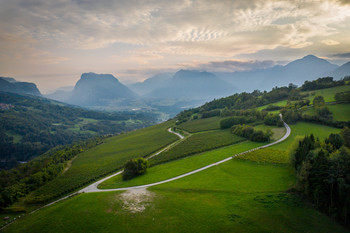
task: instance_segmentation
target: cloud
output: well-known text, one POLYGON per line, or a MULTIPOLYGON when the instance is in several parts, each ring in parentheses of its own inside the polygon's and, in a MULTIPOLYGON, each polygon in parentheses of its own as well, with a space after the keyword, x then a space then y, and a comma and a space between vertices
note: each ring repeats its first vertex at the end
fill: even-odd
POLYGON ((222 61, 213 61, 205 63, 198 62, 194 62, 190 64, 183 64, 181 65, 187 68, 196 69, 197 69, 215 72, 226 72, 241 71, 258 69, 262 69, 274 66, 276 64, 274 61, 268 60, 264 61, 252 60, 226 60, 222 61))
MULTIPOLYGON (((105 68, 109 64, 108 70, 127 69, 161 69, 165 67, 173 68, 180 64, 189 64, 196 59, 211 69, 244 69, 265 64, 244 62, 240 64, 243 68, 239 68, 232 59, 242 54, 257 54, 261 51, 282 48, 306 51, 312 47, 321 45, 320 41, 329 45, 337 42, 329 40, 336 35, 340 46, 324 46, 328 49, 320 48, 320 53, 338 53, 347 46, 341 38, 347 38, 348 25, 350 25, 350 4, 345 0, 306 1, 294 0, 215 0, 142 0, 57 0, 53 1, 41 0, 13 0, 0 2, 0 69, 15 73, 20 66, 22 71, 34 63, 49 64, 47 71, 55 72, 63 67, 51 65, 65 63, 68 59, 72 68, 64 67, 75 71, 64 71, 73 72, 93 66, 97 69, 105 68), (118 60, 108 61, 112 55, 118 56, 118 60), (213 63, 214 60, 226 62, 213 63), (122 65, 116 66, 117 62, 122 65)), ((281 53, 279 60, 288 60, 288 53, 281 53)), ((254 58, 264 60, 270 58, 254 58)), ((43 65, 39 69, 46 69, 43 65)))
POLYGON ((336 45, 341 44, 339 42, 331 39, 327 39, 323 40, 320 42, 326 45, 336 45))
POLYGON ((340 53, 331 55, 331 57, 342 58, 350 58, 350 52, 348 53, 340 53))

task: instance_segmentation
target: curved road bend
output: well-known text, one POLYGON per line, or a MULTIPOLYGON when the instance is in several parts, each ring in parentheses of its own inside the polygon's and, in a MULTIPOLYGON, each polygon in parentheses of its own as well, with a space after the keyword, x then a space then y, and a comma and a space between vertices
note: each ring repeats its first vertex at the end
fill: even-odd
MULTIPOLYGON (((154 183, 143 185, 130 187, 111 189, 98 189, 94 184, 80 191, 79 192, 79 193, 88 192, 101 192, 116 191, 120 191, 134 189, 146 188, 149 187, 154 186, 172 181, 191 175, 207 169, 211 167, 215 166, 228 161, 240 155, 244 154, 260 149, 272 146, 283 141, 287 138, 288 138, 291 132, 291 130, 289 126, 283 121, 281 113, 280 115, 281 119, 283 122, 284 126, 286 129, 286 133, 283 137, 276 141, 266 145, 259 147, 243 152, 234 155, 220 161, 195 170, 169 179, 154 183)), ((171 132, 170 130, 169 128, 169 132, 171 132)))
MULTIPOLYGON (((145 185, 113 189, 98 189, 97 187, 99 184, 112 177, 120 174, 123 172, 122 170, 116 173, 102 179, 76 192, 57 200, 46 205, 31 212, 31 214, 45 207, 49 206, 74 195, 81 193, 97 192, 120 191, 126 190, 135 189, 145 188, 161 184, 176 180, 202 171, 230 160, 240 155, 271 146, 281 142, 288 138, 291 132, 290 127, 283 121, 281 113, 280 116, 283 122, 286 129, 286 134, 280 139, 272 143, 256 148, 243 152, 236 154, 225 159, 198 169, 163 181, 158 182, 145 185)), ((172 144, 153 154, 149 158, 157 155, 168 148, 174 144, 172 144)), ((178 133, 173 131, 169 127, 168 131, 177 135, 181 140, 185 137, 178 133)))

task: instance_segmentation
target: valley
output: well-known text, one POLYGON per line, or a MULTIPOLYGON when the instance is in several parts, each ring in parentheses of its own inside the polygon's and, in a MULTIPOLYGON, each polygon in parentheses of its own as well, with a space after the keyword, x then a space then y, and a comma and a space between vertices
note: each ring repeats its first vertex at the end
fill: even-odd
MULTIPOLYGON (((49 232, 63 232, 67 230, 78 232, 92 231, 107 232, 115 230, 122 232, 188 232, 201 231, 205 232, 222 231, 256 232, 269 231, 298 232, 347 232, 347 229, 336 223, 327 216, 319 212, 300 193, 295 192, 296 178, 290 163, 290 154, 298 141, 311 133, 320 140, 327 139, 331 133, 339 134, 342 127, 335 128, 331 125, 347 124, 348 115, 339 113, 344 104, 327 105, 333 115, 334 122, 316 118, 311 123, 303 115, 312 113, 313 106, 304 109, 296 123, 284 109, 291 131, 278 125, 266 125, 266 116, 277 111, 260 111, 255 108, 239 109, 235 102, 239 95, 233 99, 219 99, 197 108, 184 111, 174 119, 154 126, 106 139, 104 143, 78 155, 66 172, 14 204, 10 209, 21 209, 29 212, 53 200, 82 189, 79 193, 33 213, 25 215, 3 229, 4 232, 35 232, 40 229, 49 232), (149 157, 150 167, 146 174, 124 181, 119 174, 97 183, 97 189, 82 188, 103 177, 119 170, 129 158, 141 157, 149 157), (270 132, 274 134, 268 141, 251 141, 261 139, 249 139, 233 134, 233 130, 222 128, 231 120, 251 123, 256 133, 261 129, 264 134, 270 132), (185 137, 183 139, 169 131, 169 127, 185 137), (221 105, 224 101, 234 107, 228 108, 228 104, 221 105), (155 183, 152 187, 142 186, 155 183), (220 109, 218 116, 215 109, 220 109), (58 221, 65 224, 54 224, 58 221), (97 193, 83 193, 92 191, 97 193)), ((348 84, 326 89, 316 90, 314 96, 322 93, 326 102, 334 102, 335 93, 350 91, 348 84)), ((278 97, 271 104, 288 108, 292 102, 278 97)), ((268 95, 262 94, 256 99, 267 98, 274 93, 282 92, 286 89, 280 88, 268 95)), ((309 93, 304 91, 300 93, 307 101, 309 93)), ((264 109, 269 105, 263 105, 258 109, 264 109)), ((297 107, 293 111, 300 112, 297 107)))

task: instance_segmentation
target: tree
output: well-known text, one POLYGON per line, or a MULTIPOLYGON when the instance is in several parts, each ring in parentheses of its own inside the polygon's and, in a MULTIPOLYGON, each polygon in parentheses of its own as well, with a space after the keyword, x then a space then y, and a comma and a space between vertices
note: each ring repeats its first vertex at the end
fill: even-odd
POLYGON ((336 134, 330 134, 330 136, 324 141, 327 143, 329 143, 333 145, 334 149, 339 149, 343 144, 344 146, 344 139, 340 136, 342 135, 336 134))
POLYGON ((341 136, 343 137, 345 144, 349 149, 350 147, 350 129, 348 127, 344 127, 341 132, 341 136))
POLYGON ((325 106, 325 102, 323 96, 316 96, 313 100, 313 104, 315 108, 320 107, 321 107, 325 106))
POLYGON ((123 175, 123 180, 128 180, 140 175, 146 173, 148 165, 148 161, 143 158, 135 158, 137 159, 132 159, 128 161, 125 165, 123 175))

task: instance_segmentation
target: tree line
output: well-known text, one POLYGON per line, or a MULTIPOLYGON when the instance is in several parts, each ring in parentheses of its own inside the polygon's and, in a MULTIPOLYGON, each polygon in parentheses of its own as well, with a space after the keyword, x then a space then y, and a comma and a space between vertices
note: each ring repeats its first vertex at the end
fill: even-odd
POLYGON ((303 138, 291 152, 291 161, 297 177, 296 190, 304 195, 320 210, 326 213, 332 217, 338 220, 346 226, 350 226, 350 139, 350 128, 344 127, 340 134, 331 134, 328 138, 323 141, 316 139, 312 134, 303 138))

